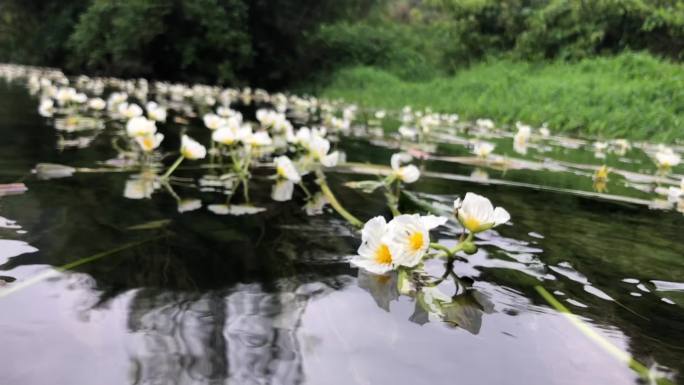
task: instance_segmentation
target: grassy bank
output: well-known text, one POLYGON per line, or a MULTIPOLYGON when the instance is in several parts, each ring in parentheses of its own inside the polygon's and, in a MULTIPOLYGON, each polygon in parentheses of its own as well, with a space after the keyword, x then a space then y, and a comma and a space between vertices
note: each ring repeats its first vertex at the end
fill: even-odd
POLYGON ((428 107, 441 112, 455 112, 468 119, 489 117, 503 123, 510 123, 518 120, 537 125, 548 122, 552 130, 608 138, 624 137, 634 139, 647 139, 669 142, 684 138, 684 66, 660 60, 646 54, 625 53, 616 57, 587 59, 576 63, 559 62, 543 63, 531 63, 503 60, 493 60, 473 66, 450 77, 439 78, 426 82, 407 82, 381 70, 368 67, 357 67, 340 70, 334 74, 327 85, 318 93, 327 98, 339 98, 368 107, 397 108, 409 105, 419 108, 428 107))

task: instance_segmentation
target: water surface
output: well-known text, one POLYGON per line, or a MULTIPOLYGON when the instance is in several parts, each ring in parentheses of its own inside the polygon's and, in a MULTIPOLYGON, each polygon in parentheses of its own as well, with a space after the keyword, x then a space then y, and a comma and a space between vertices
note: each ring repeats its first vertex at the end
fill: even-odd
MULTIPOLYGON (((533 287, 541 284, 595 331, 644 364, 683 384, 684 362, 684 216, 675 210, 654 210, 657 195, 638 176, 656 173, 644 151, 633 149, 626 155, 597 158, 588 144, 573 148, 551 143, 521 156, 511 150, 511 137, 487 138, 498 144, 497 152, 530 164, 505 168, 463 160, 469 153, 446 128, 430 159, 422 163, 425 176, 408 190, 430 203, 446 205, 468 191, 483 194, 512 213, 512 223, 479 235, 479 252, 453 267, 456 274, 473 285, 467 294, 456 298, 446 321, 422 312, 411 298, 397 295, 395 283, 352 269, 347 261, 359 245, 359 235, 331 210, 311 217, 302 209, 303 195, 284 203, 271 201, 269 180, 255 180, 252 199, 268 210, 255 215, 218 215, 207 208, 224 200, 222 193, 180 187, 174 191, 184 199, 200 199, 202 208, 180 213, 177 200, 160 188, 147 199, 128 199, 125 188, 135 173, 78 173, 66 178, 42 180, 30 172, 38 162, 58 163, 76 167, 93 167, 117 155, 109 143, 115 134, 110 127, 94 135, 82 149, 64 143, 79 139, 59 133, 36 112, 37 100, 19 83, 0 85, 0 184, 24 183, 29 191, 0 197, 0 363, 0 384, 419 384, 639 384, 638 375, 596 343, 544 300, 533 287), (612 174, 605 194, 594 193, 591 175, 603 163, 635 175, 612 174), (64 270, 60 267, 93 255, 95 259, 64 270), (119 252, 97 255, 124 246, 119 252)), ((339 144, 350 162, 388 165, 390 155, 403 145, 393 137, 365 134, 344 136, 339 144)), ((345 182, 369 177, 342 166, 329 176, 343 203, 362 219, 389 213, 381 194, 366 195, 343 186, 345 182)), ((433 234, 445 244, 453 243, 460 230, 452 224, 433 234)), ((178 125, 166 124, 166 150, 176 149, 178 125)), ((177 175, 199 179, 208 171, 189 167, 177 175)), ((441 275, 442 262, 431 261, 425 269, 441 275)), ((205 129, 193 121, 187 128, 201 138, 205 129)), ((447 279, 440 289, 453 292, 456 285, 447 279)))

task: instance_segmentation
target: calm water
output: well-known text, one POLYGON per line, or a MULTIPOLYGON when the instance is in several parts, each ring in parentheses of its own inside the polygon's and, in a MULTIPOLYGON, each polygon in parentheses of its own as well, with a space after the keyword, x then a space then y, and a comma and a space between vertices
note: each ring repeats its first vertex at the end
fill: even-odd
MULTIPOLYGON (((555 143, 530 149, 517 168, 483 167, 462 159, 468 151, 446 132, 431 159, 422 165, 429 172, 409 190, 433 204, 447 203, 469 191, 483 194, 510 211, 513 224, 480 234, 479 251, 466 262, 455 262, 454 272, 473 287, 455 300, 445 323, 421 311, 410 298, 397 295, 395 283, 360 273, 347 262, 360 243, 359 236, 332 212, 308 217, 302 208, 302 195, 287 203, 272 202, 268 180, 255 180, 252 199, 268 209, 260 214, 240 216, 218 215, 206 208, 223 200, 221 193, 178 187, 175 192, 184 199, 201 198, 203 208, 180 213, 176 199, 159 189, 148 199, 127 199, 128 173, 77 173, 67 178, 41 180, 30 172, 40 161, 88 168, 115 156, 109 130, 99 133, 86 148, 74 149, 36 111, 37 101, 21 86, 0 85, 0 183, 24 182, 29 191, 0 197, 0 280, 6 282, 0 290, 0 384, 423 384, 636 384, 638 376, 553 308, 533 288, 542 285, 600 335, 641 362, 684 384, 684 325, 684 215, 676 210, 653 210, 655 194, 647 189, 654 167, 640 149, 599 159, 583 145, 575 149, 555 143), (592 192, 593 167, 605 163, 625 172, 612 174, 604 195, 592 192), (98 257, 63 270, 65 265, 94 255, 98 257), (117 253, 97 255, 124 245, 117 253)), ((342 186, 345 181, 368 178, 347 167, 330 174, 331 184, 348 207, 363 220, 387 211, 381 194, 368 196, 342 186)), ((338 147, 346 151, 348 162, 386 164, 398 143, 384 137, 344 137, 338 147)), ((179 127, 167 123, 167 150, 176 149, 179 127)), ((510 138, 496 137, 497 153, 513 155, 510 138)), ((459 230, 448 226, 434 234, 447 245, 459 230)), ((207 171, 181 168, 179 176, 199 178, 207 171)), ((441 275, 442 262, 432 261, 425 268, 441 275)), ((446 280, 440 289, 454 292, 455 282, 446 280)), ((205 132, 198 122, 190 122, 190 132, 205 132)))

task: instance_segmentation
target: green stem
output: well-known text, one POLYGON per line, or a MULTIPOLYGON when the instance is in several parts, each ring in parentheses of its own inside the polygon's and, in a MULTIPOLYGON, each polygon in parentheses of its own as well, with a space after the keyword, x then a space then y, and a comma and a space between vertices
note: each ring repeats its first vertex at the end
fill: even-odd
POLYGON ((242 178, 243 190, 244 198, 246 203, 249 203, 249 179, 244 177, 242 178))
POLYGON ((74 261, 39 274, 24 280, 18 284, 9 287, 0 291, 0 299, 11 294, 31 286, 42 281, 53 277, 58 273, 73 269, 82 265, 93 262, 102 258, 119 252, 128 249, 159 239, 166 235, 155 237, 140 241, 125 244, 121 246, 74 261))
POLYGON ((170 185, 166 180, 163 180, 161 183, 162 185, 173 198, 178 202, 182 201, 181 200, 179 196, 178 196, 170 185))
POLYGON ((429 246, 432 249, 438 250, 444 252, 445 254, 445 256, 450 257, 452 254, 452 250, 447 247, 438 243, 430 243, 429 246))
POLYGON ((304 192, 306 196, 307 200, 308 199, 312 198, 312 196, 310 192, 303 182, 303 181, 300 180, 300 181, 298 184, 304 192))
POLYGON ((429 245, 430 248, 444 252, 446 257, 453 258, 458 252, 462 251, 467 243, 472 242, 473 234, 469 233, 466 239, 458 243, 455 247, 451 248, 451 249, 445 246, 438 243, 431 242, 429 245))
POLYGON ((182 154, 169 168, 166 172, 161 178, 164 179, 168 179, 168 178, 173 172, 182 162, 184 160, 184 156, 182 154))
POLYGON ((316 171, 318 177, 317 182, 321 188, 321 190, 333 208, 352 225, 358 227, 362 227, 363 223, 358 219, 346 210, 339 202, 329 187, 325 179, 325 176, 320 169, 316 171))
MULTIPOLYGON (((632 357, 631 354, 615 345, 609 340, 589 326, 579 317, 573 313, 559 301, 549 292, 542 286, 538 285, 533 287, 548 303, 569 320, 573 325, 587 337, 600 346, 610 354, 619 360, 623 362, 630 368, 640 375, 643 379, 649 379, 650 375, 650 370, 644 365, 632 357)), ((672 384, 667 378, 660 378, 655 380, 660 384, 672 384)))

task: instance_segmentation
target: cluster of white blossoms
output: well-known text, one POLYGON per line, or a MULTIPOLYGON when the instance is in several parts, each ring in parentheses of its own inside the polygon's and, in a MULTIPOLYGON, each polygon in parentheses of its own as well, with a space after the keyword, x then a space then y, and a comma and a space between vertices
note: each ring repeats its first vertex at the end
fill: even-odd
MULTIPOLYGON (((351 264, 374 274, 383 274, 401 267, 412 268, 418 265, 428 253, 431 247, 429 231, 444 224, 449 220, 445 217, 428 215, 424 216, 416 214, 408 215, 404 214, 394 217, 388 224, 383 216, 375 217, 365 223, 362 232, 362 243, 358 250, 358 255, 351 259, 351 264)), ((500 207, 494 208, 490 200, 482 196, 468 192, 463 200, 457 199, 454 203, 454 213, 457 220, 471 235, 487 230, 510 221, 510 215, 506 210, 500 207)), ((465 239, 464 244, 471 241, 465 239)))
POLYGON ((429 250, 430 239, 429 231, 447 222, 447 218, 432 216, 422 216, 416 214, 412 215, 399 215, 387 223, 384 217, 380 216, 373 218, 366 223, 362 230, 362 243, 358 250, 358 255, 351 260, 351 264, 376 274, 382 274, 402 266, 411 268, 416 266, 429 250))

